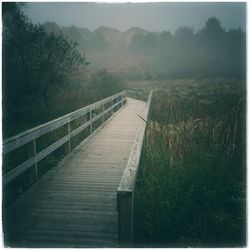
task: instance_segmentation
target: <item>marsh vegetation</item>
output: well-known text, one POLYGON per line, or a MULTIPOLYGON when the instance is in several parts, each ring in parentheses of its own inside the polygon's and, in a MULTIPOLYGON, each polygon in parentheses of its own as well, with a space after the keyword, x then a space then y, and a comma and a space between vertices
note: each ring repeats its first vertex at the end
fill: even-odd
POLYGON ((136 236, 138 245, 150 247, 154 246, 169 247, 198 247, 243 246, 245 242, 246 171, 245 164, 245 88, 244 82, 221 79, 196 81, 198 80, 186 80, 166 81, 165 88, 154 92, 146 136, 146 156, 141 169, 137 184, 136 201, 136 236))

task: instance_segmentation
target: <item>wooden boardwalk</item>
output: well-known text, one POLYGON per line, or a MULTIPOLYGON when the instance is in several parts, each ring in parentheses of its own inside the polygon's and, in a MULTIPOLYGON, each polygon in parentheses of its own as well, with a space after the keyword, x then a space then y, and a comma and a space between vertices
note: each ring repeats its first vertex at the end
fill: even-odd
POLYGON ((7 242, 11 241, 11 246, 24 247, 118 247, 118 233, 116 199, 116 192, 128 160, 132 144, 136 134, 137 128, 145 122, 136 114, 143 116, 145 111, 146 105, 144 102, 128 98, 128 104, 119 111, 110 121, 67 156, 64 159, 57 167, 51 170, 24 194, 20 197, 5 211, 4 218, 5 235, 7 242))

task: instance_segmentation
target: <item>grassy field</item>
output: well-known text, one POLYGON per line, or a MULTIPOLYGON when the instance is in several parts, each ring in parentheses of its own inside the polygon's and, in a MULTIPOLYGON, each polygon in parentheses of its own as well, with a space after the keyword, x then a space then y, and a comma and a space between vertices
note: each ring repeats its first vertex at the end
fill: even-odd
POLYGON ((160 89, 154 93, 146 135, 146 154, 144 162, 140 169, 135 196, 135 222, 136 242, 137 246, 186 247, 225 247, 244 246, 246 242, 245 232, 246 222, 246 196, 245 141, 246 135, 245 128, 246 100, 245 95, 246 91, 244 82, 232 80, 218 79, 208 80, 179 80, 150 83, 151 82, 130 83, 130 87, 144 87, 148 89, 156 86, 160 89))

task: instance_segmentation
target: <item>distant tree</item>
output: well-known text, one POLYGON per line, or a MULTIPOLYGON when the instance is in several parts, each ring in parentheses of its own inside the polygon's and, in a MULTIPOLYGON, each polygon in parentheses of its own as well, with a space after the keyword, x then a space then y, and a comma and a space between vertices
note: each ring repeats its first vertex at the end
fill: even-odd
POLYGON ((205 27, 200 31, 198 35, 203 47, 202 49, 207 51, 208 54, 215 56, 221 56, 224 51, 223 50, 224 45, 225 41, 226 32, 225 31, 221 26, 220 21, 216 18, 210 18, 206 23, 205 27))
POLYGON ((201 57, 200 62, 204 69, 204 72, 208 77, 213 76, 219 76, 225 74, 226 54, 231 52, 226 50, 226 32, 221 26, 220 21, 216 18, 213 17, 208 19, 204 27, 197 35, 198 44, 197 48, 200 52, 201 57))
POLYGON ((227 67, 226 70, 231 73, 229 74, 232 76, 236 76, 238 77, 246 75, 246 34, 240 29, 236 30, 229 30, 226 35, 226 44, 225 46, 228 53, 226 53, 225 58, 226 63, 227 67))
POLYGON ((203 35, 210 39, 216 40, 221 38, 225 33, 225 30, 221 27, 221 23, 220 22, 217 18, 213 17, 208 19, 205 25, 205 27, 202 31, 203 35))
POLYGON ((166 31, 164 31, 160 33, 160 40, 161 44, 166 45, 164 46, 172 44, 173 42, 174 37, 173 36, 171 33, 172 32, 166 31))
POLYGON ((147 51, 148 52, 152 52, 157 48, 158 44, 158 40, 156 36, 152 33, 148 32, 150 33, 147 33, 144 37, 144 44, 147 51))
POLYGON ((92 46, 90 48, 93 50, 101 50, 106 49, 108 48, 108 44, 104 36, 101 32, 97 32, 95 35, 94 40, 93 38, 93 42, 92 40, 90 45, 92 46))
POLYGON ((93 74, 92 75, 89 81, 89 93, 93 95, 97 96, 98 99, 103 99, 101 98, 107 97, 120 91, 124 90, 124 86, 125 86, 123 81, 117 77, 111 74, 105 69, 101 69, 93 74))
POLYGON ((135 36, 134 34, 129 45, 129 49, 130 49, 134 52, 138 52, 140 53, 144 51, 144 35, 140 33, 136 33, 135 36))
POLYGON ((67 28, 63 28, 63 31, 64 35, 65 35, 73 41, 79 43, 80 43, 83 37, 82 36, 80 29, 76 27, 73 25, 67 28))
POLYGON ((194 34, 194 30, 193 28, 185 27, 181 27, 177 29, 175 33, 175 38, 177 41, 177 42, 182 44, 189 43, 192 41, 194 34))

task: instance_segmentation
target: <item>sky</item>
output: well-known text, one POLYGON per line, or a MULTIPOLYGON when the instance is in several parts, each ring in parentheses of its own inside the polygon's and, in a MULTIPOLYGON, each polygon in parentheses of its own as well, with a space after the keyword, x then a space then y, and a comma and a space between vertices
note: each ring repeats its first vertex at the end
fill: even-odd
POLYGON ((165 30, 173 32, 179 27, 187 26, 188 27, 193 27, 196 31, 204 27, 206 21, 211 17, 215 17, 219 19, 222 25, 226 30, 231 29, 236 29, 240 28, 246 31, 246 4, 238 2, 230 2, 218 3, 214 2, 206 3, 205 2, 199 3, 182 3, 178 2, 160 3, 89 3, 77 2, 73 3, 61 2, 49 2, 39 3, 29 2, 24 10, 33 23, 42 23, 46 21, 55 22, 61 26, 70 26, 72 25, 83 28, 87 28, 92 31, 103 25, 111 28, 115 28, 121 31, 124 31, 132 27, 139 27, 151 31, 163 31, 165 30))

